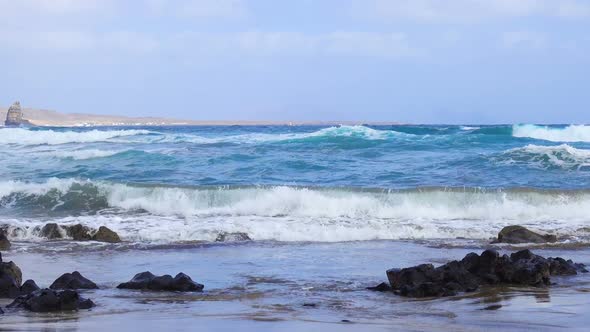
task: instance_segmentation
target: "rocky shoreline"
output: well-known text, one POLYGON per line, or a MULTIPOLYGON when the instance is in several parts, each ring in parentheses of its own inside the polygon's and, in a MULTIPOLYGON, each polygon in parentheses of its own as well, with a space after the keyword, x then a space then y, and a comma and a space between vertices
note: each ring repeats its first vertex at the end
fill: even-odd
MULTIPOLYGON (((584 265, 558 257, 548 258, 533 254, 530 250, 525 249, 508 255, 500 255, 496 250, 485 250, 481 254, 469 253, 463 259, 448 262, 437 267, 431 264, 422 264, 411 267, 390 269, 386 271, 388 282, 368 289, 375 291, 389 292, 396 296, 422 298, 448 297, 477 291, 482 286, 496 287, 515 285, 537 288, 552 287, 551 276, 571 276, 588 272, 584 265)), ((15 299, 5 307, 10 312, 21 309, 37 312, 67 311, 89 309, 95 306, 93 300, 82 297, 79 291, 97 289, 98 285, 77 271, 61 275, 47 288, 40 288, 34 280, 22 281, 22 270, 13 262, 3 262, 0 254, 0 297, 15 299)), ((157 276, 148 271, 137 274, 129 281, 118 284, 115 289, 176 292, 202 292, 205 286, 196 282, 189 276, 180 272, 176 276, 166 275, 157 276)), ((42 227, 45 236, 62 239, 64 234, 85 241, 94 240, 101 229, 93 230, 81 225, 65 227, 50 223, 42 227)), ((551 239, 520 227, 511 226, 500 232, 498 239, 504 240, 515 238, 522 240, 531 240, 522 234, 534 237, 538 235, 545 239, 551 239)), ((226 233, 219 236, 217 240, 248 241, 249 237, 243 233, 226 233)), ((109 229, 102 229, 102 233, 113 235, 109 229)))

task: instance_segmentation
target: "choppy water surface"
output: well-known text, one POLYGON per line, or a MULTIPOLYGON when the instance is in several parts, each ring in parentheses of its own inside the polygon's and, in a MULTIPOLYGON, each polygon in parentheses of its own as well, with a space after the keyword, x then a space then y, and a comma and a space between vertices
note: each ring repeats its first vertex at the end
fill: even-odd
POLYGON ((86 294, 99 304, 93 311, 59 315, 18 314, 2 321, 13 329, 25 325, 33 329, 51 327, 85 330, 141 326, 144 330, 166 329, 173 321, 177 327, 190 326, 198 319, 206 326, 221 330, 235 329, 236 323, 248 330, 295 330, 325 328, 337 330, 386 330, 394 326, 406 330, 541 329, 587 327, 588 280, 578 276, 549 290, 513 289, 482 291, 472 295, 432 301, 405 300, 392 295, 368 292, 363 288, 385 280, 385 269, 428 262, 439 263, 459 258, 469 251, 481 251, 504 225, 519 224, 558 235, 559 243, 546 255, 559 255, 588 264, 590 237, 590 126, 568 126, 503 125, 499 126, 287 126, 39 128, 0 128, 0 223, 15 245, 2 257, 15 260, 24 272, 24 279, 33 278, 44 287, 62 273, 78 269, 104 288, 86 294), (146 269, 158 274, 184 272, 206 285, 206 293, 196 295, 154 294, 113 290, 115 285, 146 269), (39 235, 40 227, 46 223, 104 225, 116 231, 125 242, 115 245, 94 242, 48 241, 39 235), (213 243, 219 232, 246 232, 254 241, 245 244, 213 243))
POLYGON ((503 126, 237 126, 223 127, 9 128, 0 129, 0 167, 3 171, 0 187, 0 220, 20 229, 13 236, 35 241, 36 227, 51 219, 65 224, 80 222, 111 227, 130 241, 149 243, 169 243, 212 240, 219 231, 245 231, 255 240, 300 241, 339 241, 389 239, 489 238, 505 225, 518 223, 557 233, 570 241, 587 241, 587 211, 590 207, 590 126, 507 125, 503 126))

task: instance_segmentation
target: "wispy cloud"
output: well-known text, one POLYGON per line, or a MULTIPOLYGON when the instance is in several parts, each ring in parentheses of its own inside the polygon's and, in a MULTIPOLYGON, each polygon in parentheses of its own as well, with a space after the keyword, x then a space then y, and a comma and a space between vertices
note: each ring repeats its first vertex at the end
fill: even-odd
POLYGON ((242 0, 178 0, 174 1, 162 0, 145 0, 143 7, 147 9, 151 14, 158 15, 168 15, 187 18, 226 18, 233 19, 247 17, 249 12, 246 1, 242 0))
POLYGON ((483 20, 534 16, 539 16, 565 18, 581 18, 590 17, 590 2, 578 0, 450 0, 446 1, 434 0, 353 0, 353 11, 358 14, 397 20, 411 20, 434 23, 441 22, 447 23, 458 22, 479 22, 483 20))
POLYGON ((0 33, 0 43, 6 49, 16 50, 20 52, 33 52, 40 55, 51 53, 78 54, 82 52, 88 52, 92 54, 118 54, 122 52, 127 53, 143 54, 157 50, 159 47, 159 41, 147 35, 141 33, 126 31, 115 31, 103 33, 71 30, 35 31, 37 32, 12 30, 10 31, 2 30, 0 33))

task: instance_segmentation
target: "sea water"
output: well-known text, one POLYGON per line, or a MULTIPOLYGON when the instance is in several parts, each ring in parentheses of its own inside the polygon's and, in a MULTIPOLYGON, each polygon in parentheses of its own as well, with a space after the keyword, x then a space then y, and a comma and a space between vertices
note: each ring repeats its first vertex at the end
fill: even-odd
POLYGON ((363 288, 385 280, 385 269, 429 262, 438 264, 484 248, 503 226, 518 224, 557 235, 560 240, 552 252, 589 264, 587 246, 590 242, 590 126, 577 125, 532 125, 456 126, 446 125, 344 126, 207 126, 55 128, 0 128, 0 222, 13 242, 13 250, 2 254, 22 267, 24 275, 46 287, 62 273, 78 269, 105 289, 86 294, 100 304, 90 312, 54 316, 21 314, 3 322, 70 328, 99 329, 102 315, 115 324, 152 320, 145 328, 198 319, 218 329, 235 328, 236 321, 252 329, 289 330, 330 323, 341 329, 377 329, 402 326, 406 329, 435 329, 441 324, 469 330, 482 321, 501 328, 522 328, 513 312, 529 312, 528 322, 544 329, 552 326, 579 327, 586 323, 584 313, 558 300, 587 305, 588 280, 578 277, 571 286, 552 290, 510 290, 480 297, 429 302, 401 300, 394 296, 366 292, 363 288), (199 295, 156 295, 113 290, 115 285, 144 270, 172 274, 182 271, 206 285, 206 292, 199 295), (104 225, 117 232, 124 242, 117 244, 46 240, 40 236, 40 226, 50 222, 68 225, 81 223, 94 228, 104 225), (245 232, 253 241, 246 243, 214 243, 221 232, 245 232), (505 308, 488 315, 486 301, 499 302, 505 308), (559 312, 569 312, 571 320, 558 321, 559 312))

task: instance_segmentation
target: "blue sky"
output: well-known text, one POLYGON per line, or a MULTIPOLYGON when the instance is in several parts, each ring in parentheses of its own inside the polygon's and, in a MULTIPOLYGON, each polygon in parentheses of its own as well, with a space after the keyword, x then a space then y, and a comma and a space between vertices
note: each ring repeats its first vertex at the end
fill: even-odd
POLYGON ((46 108, 66 112, 159 116, 208 120, 330 120, 395 121, 419 123, 496 123, 519 122, 552 123, 590 123, 590 0, 205 0, 19 0, 0 0, 0 105, 7 105, 18 98, 26 107, 46 108))

